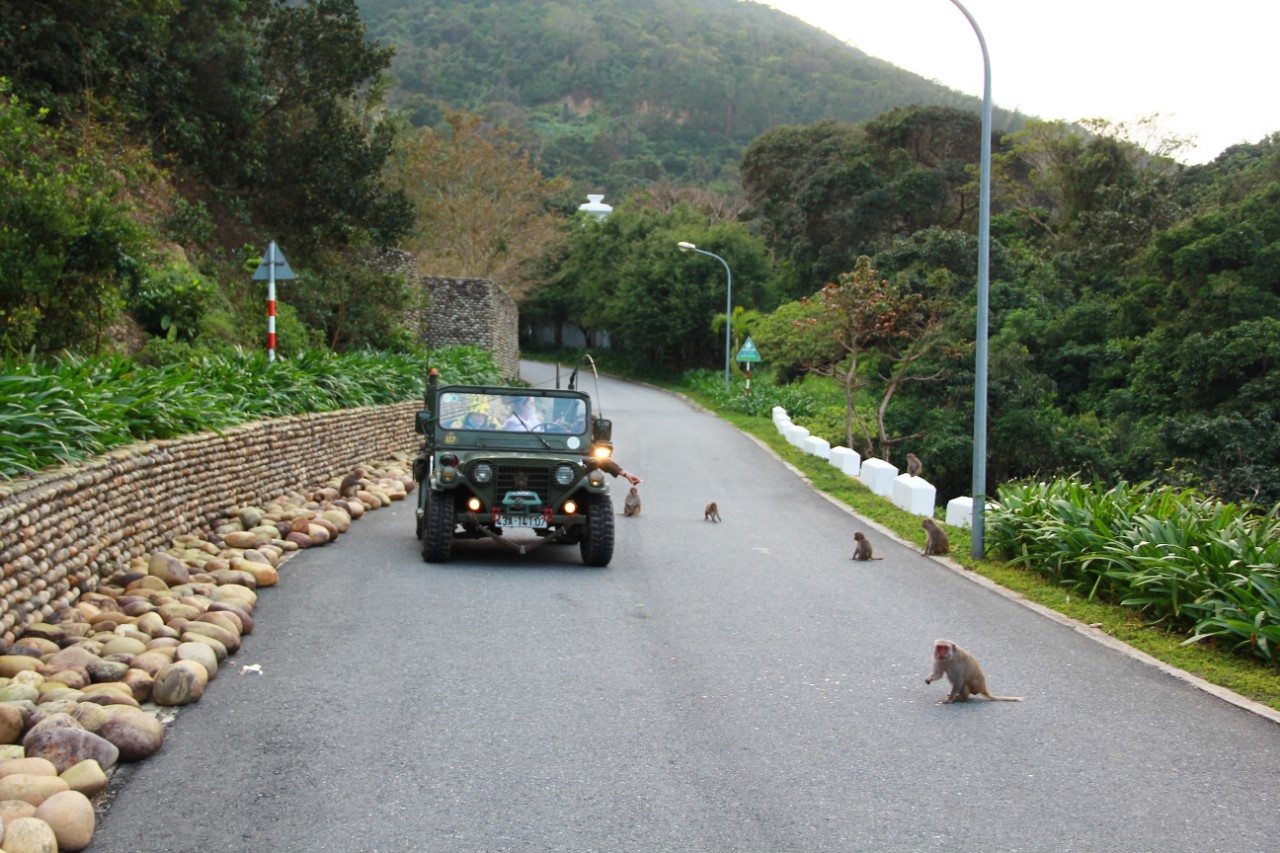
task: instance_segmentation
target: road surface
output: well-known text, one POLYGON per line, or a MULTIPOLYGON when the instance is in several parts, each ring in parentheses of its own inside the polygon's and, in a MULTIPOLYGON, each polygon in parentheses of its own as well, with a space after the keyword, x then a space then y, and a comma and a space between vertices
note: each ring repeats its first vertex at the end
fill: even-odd
MULTIPOLYGON (((255 614, 257 628, 197 704, 183 708, 159 754, 117 775, 90 853, 215 853, 219 851, 803 851, 1253 851, 1276 850, 1280 822, 1274 801, 1280 728, 1079 635, 875 533, 817 494, 768 452, 720 420, 663 391, 602 379, 598 389, 622 465, 644 477, 642 516, 618 519, 614 560, 605 570, 582 567, 576 547, 551 546, 523 557, 488 541, 458 543, 448 564, 422 563, 409 500, 368 515, 336 542, 286 562, 279 587, 264 591, 255 614), (1024 702, 942 705, 946 684, 924 685, 933 639, 953 638, 980 657, 994 692, 1025 696, 1024 702), (852 533, 867 529, 882 561, 851 563, 852 533), (724 523, 704 522, 703 505, 715 499, 724 523)), ((546 378, 546 368, 525 365, 529 379, 546 378)), ((614 481, 618 512, 625 483, 614 481)))

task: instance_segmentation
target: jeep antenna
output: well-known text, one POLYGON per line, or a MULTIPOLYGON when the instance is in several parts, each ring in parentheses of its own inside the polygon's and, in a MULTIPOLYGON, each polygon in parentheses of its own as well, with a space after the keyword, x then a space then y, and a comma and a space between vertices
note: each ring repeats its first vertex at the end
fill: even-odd
POLYGON ((590 364, 595 381, 595 394, 598 410, 598 414, 602 416, 603 412, 602 399, 599 391, 598 374, 594 360, 590 354, 583 354, 586 361, 590 364))

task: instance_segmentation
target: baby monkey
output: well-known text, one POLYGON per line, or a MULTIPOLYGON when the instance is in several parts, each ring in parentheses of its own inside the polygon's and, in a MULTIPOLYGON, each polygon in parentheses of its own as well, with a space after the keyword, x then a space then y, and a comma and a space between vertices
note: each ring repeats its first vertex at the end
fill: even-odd
POLYGON ((623 516, 638 516, 641 511, 641 500, 636 487, 632 486, 624 501, 623 516))
POLYGON ((721 519, 716 502, 712 501, 707 504, 704 510, 704 520, 720 523, 721 519))
POLYGON ((344 478, 339 486, 338 490, 340 497, 350 497, 355 495, 362 483, 365 473, 362 469, 358 468, 344 478))
POLYGON ((1010 697, 993 695, 988 691, 983 670, 974 656, 951 640, 939 639, 934 642, 933 656, 934 666, 932 673, 924 679, 927 685, 945 673, 951 687, 949 694, 942 704, 948 704, 959 701, 965 701, 972 695, 981 695, 990 700, 1001 701, 1022 701, 1022 697, 1010 697))
POLYGON ((870 542, 861 531, 854 533, 855 547, 851 559, 859 561, 879 560, 884 558, 873 556, 872 547, 870 542))

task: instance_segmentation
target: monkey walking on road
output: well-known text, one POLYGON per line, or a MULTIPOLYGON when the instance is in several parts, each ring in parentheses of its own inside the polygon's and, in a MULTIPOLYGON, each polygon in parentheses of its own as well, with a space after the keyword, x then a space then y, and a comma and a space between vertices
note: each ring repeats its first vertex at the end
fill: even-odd
POLYGON ((704 520, 719 523, 721 519, 716 502, 712 501, 707 504, 704 510, 704 520))
POLYGON ((922 526, 926 532, 926 542, 923 555, 944 555, 949 553, 949 540, 946 534, 938 524, 931 518, 926 517, 922 519, 922 526))
POLYGON ((869 541, 861 531, 854 533, 855 547, 851 559, 859 561, 879 560, 884 558, 873 556, 872 547, 869 541))
POLYGON ((925 678, 925 683, 930 684, 945 673, 951 687, 949 694, 942 704, 948 704, 959 701, 965 701, 972 695, 981 695, 990 700, 999 701, 1022 701, 1022 697, 1012 697, 992 695, 988 690, 983 670, 973 655, 952 641, 938 638, 934 644, 933 656, 934 664, 932 673, 925 678))
POLYGON ((638 516, 641 511, 641 500, 636 487, 632 486, 624 501, 623 516, 638 516))

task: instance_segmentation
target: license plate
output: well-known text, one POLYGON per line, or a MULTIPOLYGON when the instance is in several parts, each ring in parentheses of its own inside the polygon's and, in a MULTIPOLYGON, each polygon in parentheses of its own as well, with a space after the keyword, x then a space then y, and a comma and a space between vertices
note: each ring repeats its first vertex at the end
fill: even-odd
POLYGON ((511 516, 503 515, 499 517, 498 526, 512 528, 545 528, 547 524, 546 518, 540 515, 534 516, 511 516))

